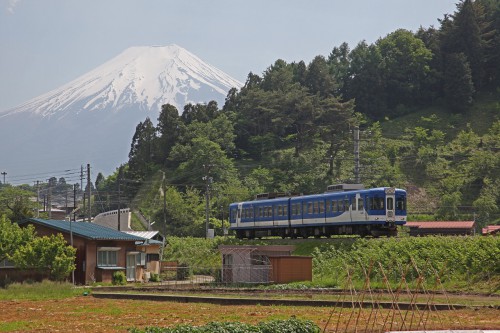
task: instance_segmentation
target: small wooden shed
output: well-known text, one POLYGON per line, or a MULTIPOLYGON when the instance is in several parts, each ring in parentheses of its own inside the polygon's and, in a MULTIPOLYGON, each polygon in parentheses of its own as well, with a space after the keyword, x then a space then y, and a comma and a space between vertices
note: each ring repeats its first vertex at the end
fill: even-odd
POLYGON ((292 253, 295 247, 291 245, 255 246, 245 245, 241 246, 221 245, 219 249, 222 255, 222 274, 221 278, 223 283, 285 283, 297 281, 312 281, 312 257, 292 256, 292 253))

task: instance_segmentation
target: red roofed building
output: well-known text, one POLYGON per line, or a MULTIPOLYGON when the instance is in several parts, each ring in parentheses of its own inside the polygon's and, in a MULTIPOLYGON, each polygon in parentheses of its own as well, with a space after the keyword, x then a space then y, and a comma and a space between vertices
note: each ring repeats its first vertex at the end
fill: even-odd
POLYGON ((500 225, 490 225, 483 228, 482 229, 482 235, 496 235, 500 234, 500 225))
POLYGON ((417 222, 408 222, 404 225, 410 228, 410 236, 440 235, 474 235, 475 221, 419 221, 417 222))

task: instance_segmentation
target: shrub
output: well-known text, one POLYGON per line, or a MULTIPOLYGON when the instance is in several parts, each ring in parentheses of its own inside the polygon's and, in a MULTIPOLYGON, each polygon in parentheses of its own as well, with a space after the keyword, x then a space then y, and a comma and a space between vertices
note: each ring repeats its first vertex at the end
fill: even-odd
POLYGON ((112 284, 115 285, 126 285, 127 282, 125 273, 122 271, 117 271, 113 273, 112 280, 112 284))
POLYGON ((160 275, 155 273, 151 273, 149 281, 152 282, 158 282, 162 281, 160 279, 160 275))
POLYGON ((238 322, 212 322, 202 326, 179 325, 171 328, 148 327, 143 330, 134 328, 129 331, 132 333, 220 333, 287 333, 291 332, 298 333, 316 333, 320 332, 320 328, 310 320, 301 320, 293 318, 286 320, 274 320, 267 322, 262 322, 256 325, 247 324, 238 322))

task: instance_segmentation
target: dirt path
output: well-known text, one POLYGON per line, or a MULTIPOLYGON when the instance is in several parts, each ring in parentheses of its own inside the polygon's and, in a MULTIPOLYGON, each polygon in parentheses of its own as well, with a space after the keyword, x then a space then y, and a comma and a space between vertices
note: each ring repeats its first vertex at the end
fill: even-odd
MULTIPOLYGON (((334 309, 326 307, 245 306, 229 306, 199 303, 184 303, 166 302, 98 299, 91 297, 81 296, 62 300, 36 301, 0 301, 0 332, 125 332, 132 327, 161 326, 174 326, 178 324, 204 324, 211 321, 236 321, 252 323, 274 319, 284 319, 294 316, 300 319, 310 319, 323 328, 334 309)), ((444 311, 429 313, 425 328, 472 329, 500 329, 500 310, 493 309, 444 311)), ((349 331, 354 331, 356 326, 363 332, 367 325, 369 329, 372 323, 367 321, 371 310, 364 310, 360 313, 344 309, 342 313, 336 309, 328 326, 328 330, 334 330, 340 320, 339 328, 349 327, 349 331)), ((393 314, 386 310, 378 313, 379 318, 372 331, 381 331, 385 318, 391 318, 393 314)), ((384 331, 389 330, 389 322, 387 322, 384 331)), ((396 320, 403 314, 395 313, 396 320)))

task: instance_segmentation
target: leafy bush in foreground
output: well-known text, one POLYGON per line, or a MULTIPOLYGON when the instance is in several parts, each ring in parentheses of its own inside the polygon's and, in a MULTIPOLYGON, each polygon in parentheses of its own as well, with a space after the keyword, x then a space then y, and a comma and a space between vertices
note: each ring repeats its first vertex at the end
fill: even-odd
POLYGON ((170 328, 148 327, 143 330, 134 328, 129 331, 132 333, 248 333, 246 332, 255 333, 316 333, 320 332, 320 328, 310 320, 300 320, 293 318, 286 320, 275 320, 267 322, 262 322, 256 325, 252 325, 238 322, 212 322, 202 326, 197 326, 181 325, 170 328))

